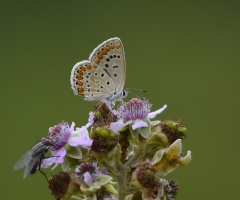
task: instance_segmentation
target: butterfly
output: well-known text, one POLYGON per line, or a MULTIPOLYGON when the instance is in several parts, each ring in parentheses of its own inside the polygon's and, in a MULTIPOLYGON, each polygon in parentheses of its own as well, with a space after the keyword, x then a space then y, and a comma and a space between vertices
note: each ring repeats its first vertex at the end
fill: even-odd
POLYGON ((76 63, 73 68, 71 74, 70 83, 71 81, 71 86, 75 94, 83 97, 87 101, 100 101, 105 102, 107 101, 113 104, 117 101, 121 101, 125 97, 127 96, 128 92, 122 88, 124 87, 126 76, 126 69, 124 48, 120 39, 116 37, 107 40, 102 43, 96 47, 90 55, 88 60, 86 60, 76 63))

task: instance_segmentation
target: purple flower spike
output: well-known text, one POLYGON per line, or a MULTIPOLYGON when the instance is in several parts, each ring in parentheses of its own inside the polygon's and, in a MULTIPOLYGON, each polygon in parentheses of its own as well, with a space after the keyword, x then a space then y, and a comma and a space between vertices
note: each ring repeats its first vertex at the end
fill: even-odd
POLYGON ((152 105, 153 104, 149 104, 148 100, 140 100, 136 98, 133 98, 133 99, 126 103, 127 102, 124 102, 118 107, 117 114, 118 117, 125 120, 140 119, 146 118, 149 113, 152 105))

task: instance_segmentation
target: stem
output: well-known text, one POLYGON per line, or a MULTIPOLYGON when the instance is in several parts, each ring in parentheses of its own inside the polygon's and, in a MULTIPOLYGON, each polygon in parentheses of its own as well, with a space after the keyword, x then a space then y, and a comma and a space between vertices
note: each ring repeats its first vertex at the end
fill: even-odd
POLYGON ((144 157, 144 153, 146 146, 146 139, 141 138, 143 139, 141 140, 140 141, 135 151, 135 153, 133 157, 127 161, 124 165, 129 167, 136 163, 143 157, 144 157))
POLYGON ((129 168, 121 164, 120 164, 118 168, 119 170, 119 174, 117 178, 118 186, 118 200, 124 200, 125 198, 125 193, 126 183, 127 173, 129 168))

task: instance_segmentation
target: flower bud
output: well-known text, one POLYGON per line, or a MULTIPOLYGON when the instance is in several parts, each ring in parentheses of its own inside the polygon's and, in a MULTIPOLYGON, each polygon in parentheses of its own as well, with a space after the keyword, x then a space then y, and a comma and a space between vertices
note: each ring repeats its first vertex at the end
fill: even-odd
POLYGON ((112 132, 112 130, 108 127, 110 126, 106 126, 102 127, 98 127, 93 131, 92 136, 91 138, 93 139, 92 150, 97 153, 106 153, 112 150, 118 143, 118 135, 112 132))
POLYGON ((141 162, 143 163, 138 163, 133 169, 131 185, 137 188, 153 188, 156 184, 155 176, 156 172, 156 169, 148 163, 146 162, 141 162))

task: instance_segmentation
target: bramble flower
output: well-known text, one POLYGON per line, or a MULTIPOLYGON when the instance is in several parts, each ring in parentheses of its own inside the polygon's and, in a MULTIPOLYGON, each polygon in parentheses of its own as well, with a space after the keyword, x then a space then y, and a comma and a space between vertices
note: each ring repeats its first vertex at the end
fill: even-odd
POLYGON ((140 100, 136 98, 134 98, 128 102, 124 102, 119 106, 117 111, 117 115, 120 119, 120 120, 116 122, 112 122, 110 126, 112 130, 116 133, 118 130, 127 125, 130 125, 133 131, 134 130, 144 127, 148 127, 150 126, 149 121, 149 119, 153 119, 156 115, 161 113, 162 112, 166 109, 167 105, 165 105, 161 108, 158 110, 154 112, 150 112, 150 111, 152 104, 149 104, 148 100, 140 100))
POLYGON ((104 172, 104 174, 106 174, 108 173, 106 168, 103 168, 103 170, 100 169, 96 163, 83 163, 78 166, 76 166, 75 171, 75 175, 77 182, 81 184, 82 182, 88 185, 88 186, 93 182, 97 180, 95 179, 98 179, 101 173, 104 172))
POLYGON ((80 189, 82 193, 87 194, 89 194, 93 192, 100 192, 100 189, 105 189, 115 195, 117 194, 117 192, 114 188, 113 186, 112 177, 106 174, 108 174, 108 170, 104 167, 100 169, 96 163, 83 163, 75 167, 75 172, 74 170, 76 182, 80 185, 80 189))
POLYGON ((53 164, 53 163, 58 164, 59 164, 63 163, 65 155, 67 155, 74 158, 78 157, 82 157, 79 148, 74 151, 70 151, 68 155, 67 150, 71 150, 70 149, 69 145, 75 147, 79 146, 80 145, 86 146, 90 146, 92 145, 92 141, 89 137, 87 129, 93 122, 93 114, 91 111, 89 114, 89 120, 88 124, 79 129, 75 131, 74 130, 75 123, 73 122, 70 128, 68 124, 68 123, 63 121, 59 124, 54 126, 54 127, 49 128, 49 138, 51 138, 53 142, 53 147, 52 145, 50 149, 52 152, 52 156, 42 161, 42 167, 47 168, 53 164), (75 155, 78 154, 80 155, 75 155))

